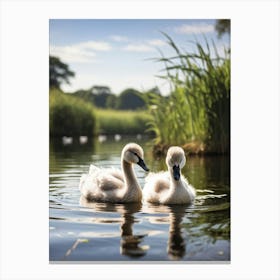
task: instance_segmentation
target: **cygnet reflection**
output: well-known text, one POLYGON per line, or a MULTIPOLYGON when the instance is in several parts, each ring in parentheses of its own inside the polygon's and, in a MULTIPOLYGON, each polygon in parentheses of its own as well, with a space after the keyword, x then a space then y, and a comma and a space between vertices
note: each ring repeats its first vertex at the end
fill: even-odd
POLYGON ((142 206, 142 211, 146 213, 153 214, 165 213, 169 215, 165 217, 150 217, 149 220, 150 223, 158 224, 169 224, 168 238, 167 247, 167 251, 168 255, 171 260, 180 260, 185 256, 186 252, 186 244, 185 239, 181 225, 184 217, 186 213, 185 212, 187 206, 183 205, 156 205, 146 204, 142 206))
MULTIPOLYGON (((92 202, 81 196, 80 199, 80 205, 94 210, 96 212, 111 212, 120 214, 120 234, 121 238, 120 245, 120 254, 129 256, 134 258, 138 258, 144 256, 148 252, 149 246, 145 245, 141 245, 146 234, 144 235, 139 235, 133 234, 133 224, 138 222, 133 215, 141 210, 141 203, 116 204, 110 203, 104 203, 92 202)), ((111 221, 111 218, 103 218, 98 220, 98 222, 103 223, 107 223, 111 221)))

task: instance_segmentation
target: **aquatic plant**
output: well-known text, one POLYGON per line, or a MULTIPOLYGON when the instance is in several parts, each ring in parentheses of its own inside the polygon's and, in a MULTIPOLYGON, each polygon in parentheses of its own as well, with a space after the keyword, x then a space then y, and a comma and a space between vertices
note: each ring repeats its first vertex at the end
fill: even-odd
POLYGON ((174 50, 175 55, 171 57, 165 57, 161 52, 161 57, 156 59, 157 62, 164 63, 164 75, 159 76, 169 82, 171 90, 170 96, 164 97, 147 93, 145 97, 152 119, 149 123, 149 129, 155 133, 155 137, 154 141, 156 146, 181 145, 194 148, 199 152, 208 151, 208 152, 225 153, 229 152, 230 129, 230 54, 228 49, 224 48, 224 54, 220 55, 213 40, 211 47, 206 39, 204 48, 200 42, 191 42, 194 44, 196 51, 192 53, 180 50, 169 36, 164 33, 168 44, 174 50))

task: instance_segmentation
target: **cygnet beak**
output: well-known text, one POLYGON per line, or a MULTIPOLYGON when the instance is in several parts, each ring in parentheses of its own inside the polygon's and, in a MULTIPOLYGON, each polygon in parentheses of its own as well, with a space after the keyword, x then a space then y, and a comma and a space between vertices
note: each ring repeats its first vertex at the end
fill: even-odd
POLYGON ((139 161, 136 163, 141 167, 146 171, 150 171, 149 170, 144 161, 144 160, 139 157, 138 156, 139 161))
POLYGON ((180 178, 180 167, 175 165, 173 167, 173 176, 176 181, 178 181, 180 178))

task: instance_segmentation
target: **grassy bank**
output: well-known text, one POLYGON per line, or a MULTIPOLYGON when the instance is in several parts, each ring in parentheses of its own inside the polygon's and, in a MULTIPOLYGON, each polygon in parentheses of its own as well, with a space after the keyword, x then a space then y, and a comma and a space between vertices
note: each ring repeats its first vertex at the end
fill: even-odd
POLYGON ((110 135, 119 134, 133 135, 138 134, 146 134, 147 124, 151 119, 150 115, 145 111, 136 111, 101 109, 94 108, 90 102, 85 101, 79 97, 71 96, 71 94, 66 94, 58 90, 51 90, 49 98, 50 135, 51 137, 74 136, 82 136, 80 135, 92 136, 102 134, 110 135))
POLYGON ((145 111, 124 111, 105 109, 96 109, 96 113, 98 121, 98 133, 101 134, 113 135, 114 134, 124 134, 129 135, 138 134, 142 134, 146 133, 147 124, 151 119, 150 115, 145 111))
POLYGON ((94 108, 90 103, 86 102, 81 99, 62 92, 58 90, 51 90, 49 97, 49 109, 50 131, 50 137, 73 136, 79 136, 83 135, 92 136, 97 134, 97 123, 96 116, 94 108))

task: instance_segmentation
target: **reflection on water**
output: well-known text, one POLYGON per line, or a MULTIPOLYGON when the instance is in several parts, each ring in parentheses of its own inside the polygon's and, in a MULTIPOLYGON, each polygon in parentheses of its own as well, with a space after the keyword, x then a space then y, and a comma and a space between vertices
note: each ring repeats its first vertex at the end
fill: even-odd
MULTIPOLYGON (((82 196, 80 198, 80 204, 85 207, 90 208, 95 212, 110 212, 119 213, 121 218, 117 221, 120 223, 120 234, 121 238, 120 247, 120 254, 125 255, 132 257, 140 257, 146 254, 146 252, 149 248, 149 246, 139 244, 142 242, 145 235, 137 235, 133 234, 133 224, 137 222, 133 214, 139 212, 141 209, 141 203, 117 204, 106 203, 90 202, 82 196)), ((106 218, 100 223, 112 223, 111 219, 106 218)))
POLYGON ((179 212, 172 211, 169 215, 170 219, 169 234, 167 249, 167 251, 171 259, 175 260, 179 260, 180 259, 185 255, 186 247, 185 240, 182 234, 181 225, 182 220, 184 216, 185 212, 181 211, 185 209, 180 209, 182 210, 179 212))
MULTIPOLYGON (((122 138, 117 141, 108 139, 102 143, 91 139, 82 144, 74 139, 72 144, 64 145, 60 139, 50 145, 50 261, 230 261, 230 196, 229 173, 229 159, 225 157, 210 157, 204 158, 196 157, 188 158, 183 173, 197 190, 197 197, 193 206, 175 206, 153 205, 137 203, 125 204, 117 204, 89 202, 80 196, 78 185, 81 174, 87 171, 90 163, 105 167, 113 166, 120 169, 120 155, 123 145, 130 141, 138 142, 144 148, 147 165, 154 171, 165 169, 164 159, 153 159, 148 142, 122 138)), ((146 173, 135 165, 135 171, 141 185, 143 186, 146 173)))
POLYGON ((169 224, 168 235, 167 249, 168 257, 173 260, 180 260, 185 254, 186 248, 186 244, 184 236, 183 237, 184 233, 182 229, 182 222, 184 217, 186 213, 187 206, 183 205, 158 205, 156 206, 149 204, 143 206, 143 212, 151 214, 164 213, 168 214, 167 216, 158 218, 159 217, 150 217, 148 221, 152 224, 169 224))

